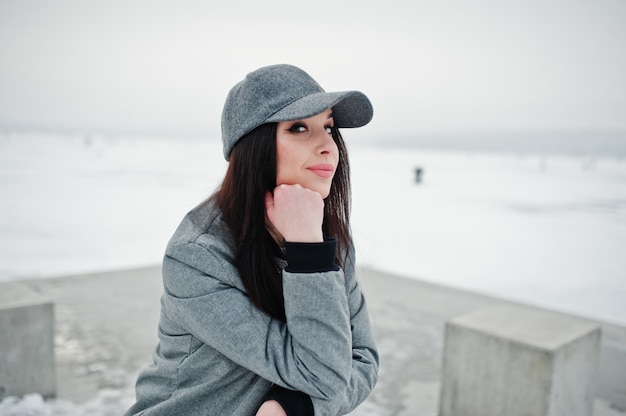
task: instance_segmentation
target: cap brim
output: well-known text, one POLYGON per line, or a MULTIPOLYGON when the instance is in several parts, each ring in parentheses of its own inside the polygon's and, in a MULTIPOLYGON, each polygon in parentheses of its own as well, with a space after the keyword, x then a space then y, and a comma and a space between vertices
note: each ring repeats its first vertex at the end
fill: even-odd
POLYGON ((297 120, 312 117, 330 108, 333 108, 333 113, 334 125, 339 128, 354 128, 363 126, 369 123, 373 116, 373 107, 366 95, 358 91, 346 91, 342 92, 322 92, 309 95, 295 101, 279 110, 266 119, 266 122, 275 122, 297 120))

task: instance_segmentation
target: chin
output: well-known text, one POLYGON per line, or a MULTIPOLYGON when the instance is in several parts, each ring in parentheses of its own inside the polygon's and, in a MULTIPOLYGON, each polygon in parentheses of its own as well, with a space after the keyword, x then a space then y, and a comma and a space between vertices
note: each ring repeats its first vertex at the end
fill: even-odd
POLYGON ((310 183, 308 187, 306 184, 302 184, 302 186, 318 193, 322 196, 323 199, 325 199, 330 195, 331 189, 331 185, 320 184, 310 183))

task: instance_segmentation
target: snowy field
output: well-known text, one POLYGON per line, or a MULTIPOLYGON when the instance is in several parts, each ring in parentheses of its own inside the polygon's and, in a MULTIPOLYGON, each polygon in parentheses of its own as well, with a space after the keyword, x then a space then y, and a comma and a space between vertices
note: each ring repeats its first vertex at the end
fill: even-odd
MULTIPOLYGON (((403 275, 626 325, 626 164, 626 159, 604 157, 423 151, 414 149, 383 149, 351 143, 350 150, 353 174, 353 226, 359 264, 403 275), (415 182, 415 168, 422 168, 422 182, 415 182)), ((155 264, 159 262, 168 239, 183 215, 216 188, 226 167, 219 143, 199 140, 88 137, 5 133, 0 139, 0 281, 50 277, 155 264)), ((126 390, 105 390, 88 402, 79 405, 60 400, 43 402, 37 394, 21 399, 7 398, 0 402, 0 415, 119 415, 132 403, 133 393, 131 383, 126 390)), ((354 415, 382 414, 364 405, 354 415)))
POLYGON ((433 153, 414 150, 379 151, 371 149, 356 149, 353 153, 355 179, 353 225, 361 263, 403 275, 621 324, 626 325, 626 193, 626 159, 498 154, 433 153), (423 167, 423 184, 417 185, 413 180, 413 172, 416 165, 423 167))
MULTIPOLYGON (((353 226, 359 264, 403 275, 626 325, 626 159, 605 157, 438 152, 413 149, 385 149, 361 146, 355 141, 349 146, 353 173, 353 226), (422 183, 415 182, 415 168, 422 168, 422 183)), ((226 167, 218 141, 196 140, 88 137, 5 133, 0 138, 0 281, 37 277, 43 278, 94 271, 111 270, 159 263, 166 243, 182 216, 216 188, 226 167)))

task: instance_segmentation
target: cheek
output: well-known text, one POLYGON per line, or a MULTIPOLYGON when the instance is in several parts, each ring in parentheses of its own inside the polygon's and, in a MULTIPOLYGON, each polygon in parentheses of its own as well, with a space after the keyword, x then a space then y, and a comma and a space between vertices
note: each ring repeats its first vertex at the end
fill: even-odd
POLYGON ((286 146, 279 141, 277 141, 276 158, 276 164, 277 184, 292 182, 292 178, 294 174, 295 156, 292 150, 289 146, 286 146))

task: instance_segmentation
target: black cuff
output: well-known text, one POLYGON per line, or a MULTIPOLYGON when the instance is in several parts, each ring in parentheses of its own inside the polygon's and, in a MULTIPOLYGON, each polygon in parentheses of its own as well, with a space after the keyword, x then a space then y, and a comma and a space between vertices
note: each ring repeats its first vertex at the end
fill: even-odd
POLYGON ((276 400, 283 408, 288 416, 314 416, 314 410, 312 402, 309 396, 301 392, 286 389, 274 384, 263 398, 263 402, 271 400, 276 400))
POLYGON ((288 265, 284 270, 295 273, 308 273, 332 271, 336 271, 340 269, 335 262, 336 256, 336 245, 337 243, 335 239, 329 239, 321 243, 299 243, 285 242, 285 251, 288 265))

